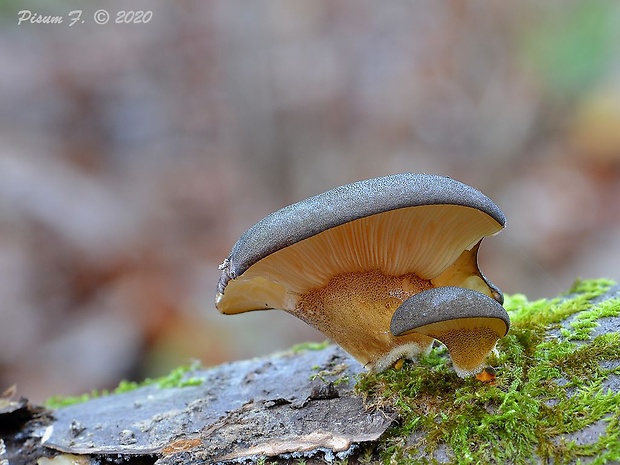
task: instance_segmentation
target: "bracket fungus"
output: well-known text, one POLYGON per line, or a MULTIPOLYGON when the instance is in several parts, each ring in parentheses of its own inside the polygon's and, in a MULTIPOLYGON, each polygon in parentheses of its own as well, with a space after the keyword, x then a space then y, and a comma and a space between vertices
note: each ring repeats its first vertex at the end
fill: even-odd
POLYGON ((391 334, 400 337, 415 333, 436 339, 446 346, 450 354, 456 373, 462 377, 479 373, 484 367, 484 360, 495 347, 497 340, 507 334, 510 324, 509 315, 499 302, 477 291, 453 286, 446 286, 423 291, 407 299, 393 314, 390 326, 391 334))
POLYGON ((436 287, 453 286, 473 289, 500 302, 504 299, 499 289, 487 280, 477 266, 477 252, 482 238, 498 233, 505 225, 505 215, 490 199, 474 188, 445 176, 406 173, 365 180, 338 187, 281 209, 265 217, 242 235, 220 268, 222 272, 217 288, 216 307, 225 315, 257 310, 283 309, 316 328, 341 346, 371 371, 383 371, 400 358, 411 358, 432 348, 433 338, 417 332, 395 337, 390 331, 391 316, 407 298, 436 287))

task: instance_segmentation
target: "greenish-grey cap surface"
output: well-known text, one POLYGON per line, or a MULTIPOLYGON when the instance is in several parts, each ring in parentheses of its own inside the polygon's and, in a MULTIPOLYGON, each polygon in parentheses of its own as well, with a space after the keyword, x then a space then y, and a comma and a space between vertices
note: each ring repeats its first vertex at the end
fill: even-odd
POLYGON ((221 267, 222 272, 218 285, 218 291, 223 292, 228 282, 242 274, 256 262, 277 251, 329 229, 365 217, 402 208, 429 205, 458 205, 477 209, 489 215, 504 228, 506 221, 504 214, 494 202, 475 188, 445 176, 417 173, 403 173, 364 180, 341 186, 285 207, 265 217, 245 232, 233 247, 230 254, 221 267))
POLYGON ((506 324, 506 334, 510 325, 510 318, 505 309, 495 300, 475 290, 452 286, 444 286, 423 291, 405 300, 396 310, 392 317, 390 330, 393 335, 398 336, 415 329, 431 324, 452 320, 470 318, 491 318, 500 319, 506 324))

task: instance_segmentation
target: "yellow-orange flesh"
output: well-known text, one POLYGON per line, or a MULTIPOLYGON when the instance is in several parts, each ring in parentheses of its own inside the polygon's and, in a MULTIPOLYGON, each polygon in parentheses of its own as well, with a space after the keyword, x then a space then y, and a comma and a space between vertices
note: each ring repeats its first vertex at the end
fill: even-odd
POLYGON ((308 292, 301 296, 296 307, 290 312, 318 329, 341 346, 363 364, 372 369, 399 346, 410 345, 407 355, 411 356, 428 349, 432 342, 431 338, 418 334, 414 334, 396 339, 389 331, 390 320, 394 312, 406 298, 432 287, 430 281, 422 279, 413 274, 398 277, 386 275, 377 269, 369 272, 345 273, 330 280, 326 286, 308 292))
POLYGON ((240 276, 228 282, 225 291, 216 297, 216 306, 222 313, 229 314, 272 308, 291 310, 295 307, 298 297, 312 289, 323 287, 334 277, 344 273, 378 270, 389 276, 401 276, 412 273, 439 286, 451 285, 472 288, 490 295, 488 288, 481 280, 477 270, 475 253, 458 260, 463 252, 471 250, 484 237, 498 232, 503 228, 493 218, 474 208, 451 205, 430 205, 399 209, 362 218, 330 229, 277 251, 253 264, 240 276), (473 276, 475 283, 463 282, 473 276))
POLYGON ((483 369, 486 358, 494 348, 498 339, 506 334, 508 329, 504 320, 492 318, 461 318, 427 325, 416 329, 410 334, 419 333, 437 339, 445 345, 449 352, 456 372, 459 376, 464 377, 478 373, 483 369))
POLYGON ((475 289, 488 295, 493 295, 478 271, 475 246, 483 237, 497 233, 503 228, 493 218, 474 208, 451 205, 430 205, 399 209, 362 218, 330 229, 275 252, 252 265, 240 276, 228 282, 223 294, 216 296, 216 306, 222 313, 229 314, 273 308, 283 309, 297 316, 330 337, 364 364, 379 371, 402 356, 408 357, 430 347, 431 339, 420 334, 398 337, 398 342, 390 335, 390 318, 403 300, 420 291, 439 286, 457 286, 475 289))

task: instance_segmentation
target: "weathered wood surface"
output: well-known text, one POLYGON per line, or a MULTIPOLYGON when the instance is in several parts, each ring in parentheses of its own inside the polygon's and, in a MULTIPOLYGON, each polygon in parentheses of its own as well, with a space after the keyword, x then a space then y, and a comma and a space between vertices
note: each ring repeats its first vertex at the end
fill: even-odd
MULTIPOLYGON (((263 456, 303 457, 319 456, 330 459, 349 456, 359 445, 377 440, 395 419, 388 412, 367 410, 361 398, 353 393, 355 378, 362 370, 361 366, 337 346, 329 346, 322 350, 306 350, 257 359, 226 364, 210 369, 188 372, 186 376, 203 380, 201 385, 163 389, 155 385, 144 386, 122 394, 110 395, 45 413, 44 417, 31 423, 27 430, 30 436, 44 445, 43 452, 53 451, 115 459, 120 456, 129 459, 147 459, 159 465, 182 463, 205 463, 251 459, 263 456)), ((24 420, 30 415, 37 416, 39 412, 26 410, 26 403, 22 400, 12 407, 18 412, 21 407, 24 420)), ((15 455, 10 463, 24 463, 15 455)), ((12 445, 9 455, 16 453, 12 445)), ((10 422, 17 426, 18 418, 10 422)))
POLYGON ((346 454, 357 444, 378 439, 390 423, 390 417, 380 412, 367 412, 360 398, 352 395, 352 384, 361 367, 339 348, 332 346, 325 350, 311 351, 227 364, 208 370, 188 374, 205 380, 200 386, 165 389, 148 386, 118 396, 93 400, 85 410, 83 404, 57 410, 47 446, 61 451, 82 454, 161 454, 158 465, 207 461, 222 461, 235 459, 289 454, 294 455, 324 451, 328 454, 346 454), (344 374, 350 380, 336 387, 328 381, 341 379, 344 374), (311 379, 321 370, 323 379, 311 379))

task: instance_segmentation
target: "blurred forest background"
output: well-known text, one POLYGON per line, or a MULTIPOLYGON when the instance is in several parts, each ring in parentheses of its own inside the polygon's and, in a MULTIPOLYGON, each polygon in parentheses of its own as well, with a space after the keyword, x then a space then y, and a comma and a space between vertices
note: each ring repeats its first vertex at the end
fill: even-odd
POLYGON ((87 2, 1 1, 0 7, 0 391, 16 382, 19 393, 39 402, 54 394, 75 394, 114 386, 121 380, 157 376, 196 357, 206 365, 266 354, 308 340, 323 340, 323 336, 283 312, 258 312, 235 317, 219 315, 213 304, 219 265, 241 233, 271 211, 336 186, 361 179, 405 171, 445 174, 477 187, 492 198, 508 216, 508 228, 482 245, 481 269, 507 293, 523 292, 532 298, 554 296, 580 277, 620 277, 620 2, 579 0, 502 2, 492 1, 406 1, 336 0, 87 2), (94 24, 93 13, 100 7, 114 13, 128 9, 153 11, 149 24, 94 24), (44 15, 65 15, 64 24, 16 24, 22 8, 44 15), (68 12, 82 9, 84 22, 69 27, 68 12))

